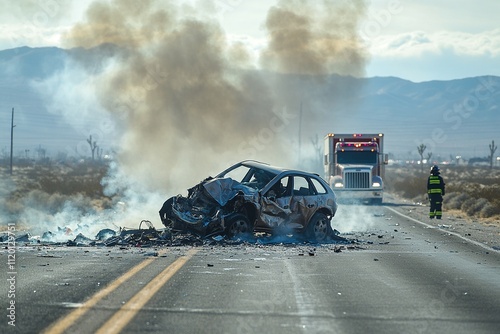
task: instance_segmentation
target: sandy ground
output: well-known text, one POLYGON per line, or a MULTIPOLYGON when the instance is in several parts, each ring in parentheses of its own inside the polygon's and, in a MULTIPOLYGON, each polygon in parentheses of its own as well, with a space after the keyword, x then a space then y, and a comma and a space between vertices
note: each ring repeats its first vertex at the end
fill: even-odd
POLYGON ((429 203, 415 203, 411 201, 398 198, 389 194, 385 194, 386 197, 385 201, 387 205, 408 216, 414 218, 441 229, 451 231, 464 237, 484 244, 500 252, 500 217, 491 218, 485 219, 468 217, 462 212, 454 210, 450 211, 446 210, 446 198, 444 199, 443 216, 442 220, 429 219, 429 203))

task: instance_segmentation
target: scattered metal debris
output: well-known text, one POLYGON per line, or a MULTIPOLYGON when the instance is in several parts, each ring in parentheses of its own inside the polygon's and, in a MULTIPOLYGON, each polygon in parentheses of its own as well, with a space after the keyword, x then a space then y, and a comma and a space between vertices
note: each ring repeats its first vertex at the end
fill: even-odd
MULTIPOLYGON (((169 228, 158 229, 148 220, 142 220, 137 229, 121 227, 116 230, 105 228, 101 230, 91 239, 80 231, 74 238, 63 240, 67 237, 74 236, 76 232, 68 228, 58 228, 57 232, 47 231, 40 236, 32 236, 24 231, 15 237, 16 242, 27 245, 50 246, 83 247, 119 247, 122 251, 134 247, 140 247, 144 248, 162 246, 203 246, 253 244, 262 246, 267 245, 280 245, 287 246, 319 244, 354 244, 357 240, 348 239, 340 235, 339 230, 334 230, 329 240, 319 243, 297 238, 293 234, 287 235, 278 235, 260 232, 236 238, 231 238, 221 234, 203 237, 187 231, 173 231, 169 228)), ((0 242, 7 243, 7 234, 0 236, 0 242)), ((157 252, 145 253, 145 256, 159 256, 157 252)), ((315 255, 314 250, 310 250, 306 252, 310 257, 315 255)), ((45 254, 41 257, 54 257, 51 255, 45 254)))

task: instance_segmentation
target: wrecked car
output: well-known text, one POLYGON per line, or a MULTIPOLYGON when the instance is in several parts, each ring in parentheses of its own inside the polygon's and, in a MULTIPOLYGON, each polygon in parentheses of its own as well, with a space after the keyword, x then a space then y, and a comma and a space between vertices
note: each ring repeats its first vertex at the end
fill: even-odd
POLYGON ((163 224, 173 230, 195 233, 200 236, 207 237, 221 234, 231 238, 246 234, 251 235, 255 232, 261 232, 299 235, 314 241, 324 241, 334 233, 330 223, 337 210, 336 195, 323 179, 315 174, 276 167, 254 161, 243 161, 230 167, 214 177, 209 177, 188 190, 187 197, 180 195, 169 198, 163 205, 159 213, 163 224))

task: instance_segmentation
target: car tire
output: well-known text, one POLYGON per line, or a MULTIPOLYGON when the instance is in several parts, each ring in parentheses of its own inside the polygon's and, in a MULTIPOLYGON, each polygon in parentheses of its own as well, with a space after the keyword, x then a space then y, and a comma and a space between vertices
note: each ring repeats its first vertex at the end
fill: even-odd
POLYGON ((166 215, 166 217, 162 222, 165 227, 175 231, 184 232, 182 233, 186 232, 186 227, 183 223, 176 220, 174 216, 172 211, 172 207, 174 199, 173 197, 170 197, 164 204, 162 208, 166 215))
POLYGON ((229 216, 226 220, 226 225, 225 234, 230 238, 232 238, 244 235, 251 235, 253 231, 253 227, 250 221, 246 215, 240 213, 229 216))
POLYGON ((327 215, 321 212, 316 212, 311 218, 307 227, 307 236, 310 241, 322 242, 328 239, 332 235, 333 231, 331 227, 330 220, 327 215))

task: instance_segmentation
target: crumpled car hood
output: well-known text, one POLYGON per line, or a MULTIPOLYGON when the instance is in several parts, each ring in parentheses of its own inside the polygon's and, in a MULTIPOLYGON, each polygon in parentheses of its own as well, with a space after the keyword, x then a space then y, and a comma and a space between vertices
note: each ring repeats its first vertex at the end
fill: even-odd
POLYGON ((244 185, 230 178, 215 178, 204 183, 203 186, 207 192, 220 206, 224 206, 240 192, 241 192, 245 195, 252 196, 258 191, 255 189, 244 185))

